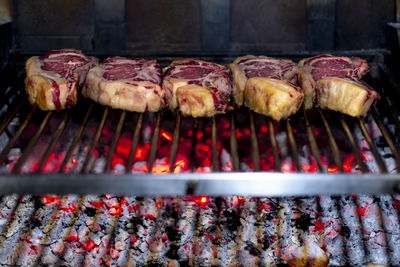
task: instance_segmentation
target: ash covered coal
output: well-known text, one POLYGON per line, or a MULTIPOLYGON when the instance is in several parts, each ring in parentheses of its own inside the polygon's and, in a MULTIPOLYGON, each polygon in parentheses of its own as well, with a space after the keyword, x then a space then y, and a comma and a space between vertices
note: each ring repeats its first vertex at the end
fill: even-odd
POLYGON ((0 212, 1 231, 0 240, 0 264, 8 266, 26 266, 30 265, 49 266, 57 265, 68 266, 84 265, 89 266, 224 266, 228 265, 243 266, 275 266, 286 264, 293 266, 334 266, 375 264, 400 265, 400 257, 398 249, 400 237, 398 214, 400 197, 356 195, 336 197, 269 198, 189 196, 185 197, 158 197, 154 198, 127 196, 122 197, 109 195, 100 196, 88 195, 79 197, 74 195, 62 196, 49 195, 43 196, 18 196, 2 196, 0 212))

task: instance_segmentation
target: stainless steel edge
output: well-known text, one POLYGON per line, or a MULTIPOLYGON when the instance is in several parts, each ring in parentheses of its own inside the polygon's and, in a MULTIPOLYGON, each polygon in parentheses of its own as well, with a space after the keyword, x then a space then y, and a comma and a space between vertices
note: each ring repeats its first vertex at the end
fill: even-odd
POLYGON ((174 174, 160 175, 138 174, 113 175, 99 174, 71 174, 5 175, 0 175, 0 194, 43 194, 47 193, 62 194, 85 194, 89 193, 98 194, 108 193, 113 194, 145 195, 149 196, 160 195, 184 195, 188 194, 201 195, 231 195, 254 196, 285 196, 308 195, 319 195, 323 194, 336 195, 355 193, 382 194, 399 192, 400 180, 400 175, 389 174, 385 175, 379 175, 367 174, 363 175, 345 174, 291 174, 262 172, 252 173, 230 173, 189 174, 174 174))

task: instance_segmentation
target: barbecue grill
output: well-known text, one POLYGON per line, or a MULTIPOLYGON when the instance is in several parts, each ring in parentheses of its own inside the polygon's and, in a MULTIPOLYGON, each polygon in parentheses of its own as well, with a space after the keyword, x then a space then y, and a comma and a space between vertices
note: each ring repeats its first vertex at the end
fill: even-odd
MULTIPOLYGON (((273 21, 293 8, 299 11, 295 18, 279 22, 294 38, 280 32, 278 40, 258 38, 256 32, 273 31, 269 28, 253 29, 256 33, 245 32, 251 43, 229 35, 229 31, 246 30, 249 24, 229 24, 231 14, 249 15, 236 1, 208 1, 176 2, 174 13, 182 12, 178 5, 185 5, 189 13, 200 8, 202 16, 191 14, 192 31, 201 33, 201 40, 186 41, 184 32, 190 25, 171 22, 160 37, 155 23, 148 25, 149 35, 139 39, 144 30, 133 27, 141 17, 148 24, 152 19, 139 14, 169 7, 167 3, 150 3, 133 8, 133 2, 116 1, 111 9, 105 1, 95 1, 91 4, 72 1, 64 11, 57 11, 61 4, 46 2, 43 10, 58 12, 60 19, 52 18, 54 25, 62 25, 62 18, 75 11, 76 16, 69 26, 61 27, 55 34, 48 21, 38 18, 35 5, 22 0, 13 2, 14 22, 3 24, 0 33, 6 37, 1 52, 4 67, 1 71, 0 124, 0 189, 3 195, 0 200, 0 264, 6 266, 102 265, 111 266, 260 266, 288 265, 293 266, 400 265, 400 138, 400 111, 396 101, 400 94, 400 84, 396 77, 398 69, 393 65, 398 53, 383 46, 376 31, 383 18, 394 20, 395 2, 383 1, 370 20, 373 26, 365 30, 365 46, 359 46, 357 41, 344 41, 350 33, 343 29, 343 11, 350 6, 340 1, 294 1, 292 8, 281 2, 267 1, 274 8, 273 21), (365 118, 353 118, 330 111, 316 109, 308 111, 301 110, 290 118, 277 122, 242 107, 215 117, 194 119, 181 116, 178 111, 134 113, 104 107, 81 97, 74 108, 58 112, 45 112, 30 104, 24 91, 24 62, 29 56, 41 54, 46 50, 72 46, 102 59, 110 55, 135 56, 156 59, 165 67, 175 58, 192 57, 227 65, 237 56, 249 53, 299 59, 325 52, 367 58, 372 70, 364 80, 381 94, 381 99, 365 118), (181 35, 172 36, 170 27, 176 27, 181 35), (307 20, 298 30, 293 29, 302 19, 307 20), (13 32, 12 49, 9 42, 11 28, 13 32), (70 30, 77 23, 83 23, 81 28, 70 30), (303 34, 306 38, 304 44, 298 41, 303 34), (154 38, 160 38, 160 43, 152 44, 154 38)), ((264 17, 253 10, 252 24, 264 17)), ((361 7, 368 1, 356 1, 361 7)))

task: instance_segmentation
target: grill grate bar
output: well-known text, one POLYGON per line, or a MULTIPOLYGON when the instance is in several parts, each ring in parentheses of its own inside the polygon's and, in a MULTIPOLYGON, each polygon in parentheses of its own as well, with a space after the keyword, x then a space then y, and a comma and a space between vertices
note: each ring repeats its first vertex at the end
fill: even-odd
POLYGON ((279 156, 278 148, 275 134, 272 120, 269 118, 267 118, 267 120, 271 145, 273 149, 273 153, 275 168, 275 170, 280 172, 281 170, 281 164, 279 156))
MULTIPOLYGON (((5 95, 0 97, 0 110, 3 109, 6 104, 10 104, 10 102, 9 102, 12 96, 17 94, 21 91, 17 90, 18 87, 17 86, 13 86, 5 95)), ((23 94, 25 99, 27 98, 27 95, 25 94, 23 94)), ((3 92, 6 90, 2 91, 3 92)))
POLYGON ((328 134, 329 142, 333 156, 336 166, 338 166, 340 170, 340 172, 344 172, 340 155, 340 152, 334 137, 332 133, 331 128, 328 122, 327 121, 325 116, 320 108, 318 108, 318 111, 320 115, 326 130, 327 134, 328 134))
POLYGON ((160 128, 162 116, 162 114, 160 111, 157 115, 156 125, 155 128, 152 139, 150 155, 149 159, 148 172, 151 173, 152 171, 152 167, 154 163, 156 156, 157 149, 160 132, 160 128))
MULTIPOLYGON (((400 129, 400 121, 398 117, 393 111, 394 109, 392 105, 390 103, 393 102, 389 100, 388 95, 384 92, 384 88, 382 88, 383 91, 381 95, 381 99, 379 101, 381 106, 385 108, 391 116, 396 124, 398 129, 400 129)), ((379 65, 379 69, 387 76, 383 79, 385 79, 389 81, 391 89, 396 90, 399 92, 399 85, 396 79, 386 66, 382 65, 379 65)))
POLYGON ((52 152, 56 144, 64 131, 65 127, 67 124, 71 115, 71 110, 68 110, 68 111, 64 118, 58 127, 57 131, 53 134, 51 141, 44 154, 43 155, 38 168, 37 173, 40 173, 51 152, 52 152))
MULTIPOLYGON (((4 225, 1 232, 0 233, 0 251, 3 251, 4 247, 4 245, 7 239, 6 237, 7 233, 9 230, 12 223, 12 219, 16 217, 15 216, 18 210, 23 204, 21 203, 23 199, 23 196, 19 196, 15 194, 12 199, 17 198, 19 199, 13 203, 16 203, 11 207, 11 211, 9 212, 7 217, 7 221, 4 225)), ((3 201, 1 204, 6 205, 6 202, 3 201)), ((14 201, 10 201, 11 203, 14 201)))
POLYGON ((170 172, 173 173, 174 171, 175 160, 176 160, 178 146, 180 133, 181 123, 181 115, 179 111, 178 111, 176 115, 176 119, 174 131, 173 136, 173 141, 171 146, 170 161, 170 172))
POLYGON ((292 156, 294 159, 296 165, 296 169, 298 173, 299 172, 302 170, 299 158, 299 155, 296 142, 294 137, 293 130, 291 124, 290 119, 287 119, 286 122, 286 129, 288 137, 291 150, 292 154, 292 156))
POLYGON ((397 169, 399 173, 400 171, 400 155, 394 144, 394 143, 390 135, 385 127, 382 122, 377 115, 375 110, 373 110, 372 113, 372 115, 380 130, 383 135, 386 142, 390 148, 392 152, 395 157, 395 160, 398 168, 397 169))
MULTIPOLYGON (((99 221, 102 214, 102 209, 103 208, 100 207, 96 208, 96 213, 93 219, 93 228, 94 230, 96 226, 99 226, 99 221)), ((113 231, 117 225, 119 217, 120 216, 114 216, 111 221, 110 224, 111 229, 109 229, 110 231, 105 232, 106 237, 107 236, 111 236, 113 231)), ((90 257, 89 251, 85 248, 82 259, 81 266, 87 266, 87 258, 90 257)), ((86 240, 92 240, 93 236, 94 236, 96 231, 90 231, 88 232, 86 240)), ((105 197, 101 197, 100 199, 99 197, 99 202, 104 204, 105 202, 105 197)), ((108 243, 112 242, 111 241, 110 239, 108 243)))
POLYGON ((218 160, 217 141, 217 134, 216 119, 214 115, 212 118, 212 171, 214 171, 214 172, 218 171, 218 160))
POLYGON ((129 156, 127 165, 126 166, 126 172, 129 173, 133 162, 136 149, 136 147, 137 147, 140 135, 140 131, 142 127, 144 113, 140 113, 137 121, 133 137, 132 138, 132 144, 129 156))
MULTIPOLYGON (((66 232, 64 235, 63 240, 63 244, 67 244, 67 238, 70 236, 74 229, 75 224, 77 223, 79 219, 82 215, 84 211, 84 203, 87 198, 87 196, 83 196, 78 199, 77 206, 76 210, 73 212, 73 216, 71 220, 68 223, 68 227, 66 232)), ((67 246, 63 246, 62 249, 59 254, 61 255, 55 265, 56 266, 61 266, 60 262, 61 260, 64 256, 66 252, 67 248, 67 246)))
POLYGON ((345 116, 340 116, 342 127, 349 141, 353 151, 353 153, 363 173, 367 173, 370 171, 368 167, 362 159, 360 155, 360 152, 357 146, 354 138, 344 117, 345 116))
POLYGON ((320 172, 325 172, 321 161, 321 154, 319 150, 318 146, 316 142, 315 137, 310 124, 308 118, 306 111, 303 109, 304 118, 305 118, 306 131, 307 137, 309 141, 312 153, 317 163, 319 173, 320 172))
POLYGON ((19 172, 25 161, 31 152, 32 149, 34 145, 35 145, 43 131, 48 121, 53 113, 52 111, 48 111, 39 128, 36 132, 34 136, 30 141, 25 149, 23 153, 17 162, 12 172, 12 173, 16 174, 19 173, 19 172))
POLYGON ((234 110, 231 114, 231 118, 230 122, 231 124, 230 131, 230 152, 232 157, 233 169, 235 171, 239 171, 239 160, 238 149, 236 132, 235 121, 234 110))
POLYGON ((195 167, 196 151, 197 136, 198 128, 198 119, 196 118, 193 119, 192 133, 191 148, 190 165, 190 169, 192 173, 195 171, 196 165, 195 167))
POLYGON ((85 128, 89 118, 89 116, 94 105, 94 104, 92 101, 87 110, 83 120, 78 130, 75 135, 71 144, 61 165, 60 169, 60 173, 63 173, 65 169, 65 167, 72 154, 74 150, 78 144, 80 140, 82 134, 85 128))
MULTIPOLYGON (((44 231, 44 235, 42 239, 42 241, 44 244, 52 242, 51 241, 51 237, 52 232, 57 225, 57 221, 59 218, 60 213, 61 215, 61 207, 66 201, 67 203, 68 196, 63 196, 60 200, 58 204, 55 208, 53 212, 50 216, 50 218, 51 218, 47 224, 43 229, 47 229, 44 231)), ((41 245, 43 246, 42 248, 36 256, 35 260, 31 266, 35 266, 39 265, 39 261, 41 258, 45 250, 45 246, 41 245)))
POLYGON ((109 172, 110 170, 111 163, 113 154, 114 152, 121 133, 123 127, 127 112, 126 111, 122 111, 121 114, 120 119, 117 126, 114 137, 113 138, 108 155, 107 154, 106 164, 104 168, 104 172, 109 172))
MULTIPOLYGON (((58 215, 60 212, 59 206, 60 207, 62 203, 67 198, 63 197, 57 204, 53 209, 53 211, 49 214, 43 216, 49 218, 48 223, 42 228, 47 230, 43 232, 42 240, 43 244, 51 242, 49 241, 51 232, 54 228, 58 219, 58 215)), ((39 243, 37 251, 39 252, 35 256, 32 266, 36 266, 37 262, 40 258, 44 250, 44 246, 39 243)), ((32 214, 28 221, 26 223, 27 226, 33 222, 36 218, 42 216, 38 212, 37 208, 32 214)), ((22 240, 28 240, 30 236, 32 236, 33 227, 29 227, 27 231, 23 234, 22 240)), ((24 242, 18 242, 17 247, 18 255, 22 257, 22 251, 24 246, 24 242)), ((20 257, 17 257, 12 265, 17 265, 18 261, 20 257)), ((43 223, 44 218, 42 218, 43 223)))
POLYGON ((24 121, 18 129, 14 135, 3 150, 0 155, 0 162, 3 162, 5 158, 18 139, 21 135, 24 129, 25 129, 34 113, 36 111, 37 107, 35 104, 31 109, 30 113, 28 115, 24 121))
POLYGON ((256 134, 254 118, 254 114, 253 111, 249 111, 250 123, 251 138, 252 146, 252 155, 254 167, 254 171, 260 171, 260 164, 259 166, 260 161, 259 150, 257 138, 256 134))
POLYGON ((392 111, 392 108, 390 104, 389 103, 387 96, 383 96, 385 97, 381 97, 381 99, 383 102, 381 106, 384 106, 385 108, 391 116, 396 125, 399 130, 400 128, 400 121, 396 114, 392 111))
POLYGON ((381 172, 384 173, 388 173, 387 168, 380 155, 373 141, 366 128, 363 120, 359 118, 358 119, 358 123, 361 130, 368 143, 369 146, 373 154, 381 172))
POLYGON ((8 126, 17 113, 21 108, 27 99, 27 95, 24 95, 21 99, 21 100, 17 105, 16 107, 11 114, 7 116, 6 120, 1 124, 0 129, 0 135, 6 130, 8 126))
POLYGON ((109 112, 109 108, 107 106, 104 110, 103 115, 96 131, 96 134, 92 140, 89 150, 86 157, 81 171, 82 173, 86 173, 90 171, 91 170, 87 170, 87 168, 89 164, 91 158, 96 145, 97 144, 99 139, 107 117, 109 112))

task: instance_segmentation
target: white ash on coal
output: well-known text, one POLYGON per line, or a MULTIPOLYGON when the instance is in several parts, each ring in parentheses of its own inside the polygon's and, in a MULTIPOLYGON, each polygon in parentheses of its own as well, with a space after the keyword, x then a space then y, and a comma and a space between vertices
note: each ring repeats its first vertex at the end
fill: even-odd
POLYGON ((282 264, 293 266, 325 266, 377 264, 399 265, 399 226, 398 213, 400 196, 386 196, 374 197, 362 195, 344 196, 337 199, 329 197, 278 198, 222 197, 209 197, 205 196, 141 198, 132 196, 119 197, 110 195, 98 196, 29 196, 19 197, 14 195, 2 197, 1 221, 6 221, 2 226, 0 238, 0 264, 18 266, 34 265, 45 266, 59 265, 66 266, 75 266, 83 264, 89 266, 144 266, 148 265, 169 266, 219 266, 227 264, 249 266, 276 266, 282 264))

